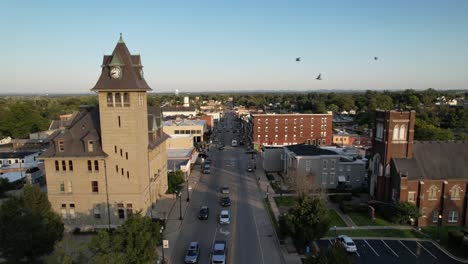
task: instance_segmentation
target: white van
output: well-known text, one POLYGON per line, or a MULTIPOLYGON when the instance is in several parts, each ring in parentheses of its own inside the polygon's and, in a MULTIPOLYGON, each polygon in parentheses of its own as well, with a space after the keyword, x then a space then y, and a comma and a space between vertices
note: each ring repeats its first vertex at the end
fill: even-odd
POLYGON ((234 147, 238 145, 237 140, 233 139, 231 143, 231 146, 234 147))

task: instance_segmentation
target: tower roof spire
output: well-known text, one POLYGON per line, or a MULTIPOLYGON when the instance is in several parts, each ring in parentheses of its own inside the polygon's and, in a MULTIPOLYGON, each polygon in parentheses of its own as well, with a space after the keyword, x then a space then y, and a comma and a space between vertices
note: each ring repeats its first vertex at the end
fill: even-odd
POLYGON ((120 34, 120 36, 118 42, 119 43, 124 43, 123 37, 121 32, 120 34))

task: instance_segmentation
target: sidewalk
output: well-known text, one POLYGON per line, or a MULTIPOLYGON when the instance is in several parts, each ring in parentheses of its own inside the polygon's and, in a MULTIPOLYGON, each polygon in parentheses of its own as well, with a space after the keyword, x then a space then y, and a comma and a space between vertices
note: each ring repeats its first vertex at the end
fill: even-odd
MULTIPOLYGON (((177 241, 178 237, 183 221, 179 219, 182 213, 182 219, 184 219, 190 201, 187 203, 187 186, 184 184, 181 190, 182 192, 181 196, 176 198, 176 194, 168 194, 163 198, 157 202, 153 211, 153 217, 157 217, 166 220, 166 225, 163 234, 163 240, 169 240, 169 248, 164 250, 164 255, 168 263, 172 263, 172 250, 177 241)), ((201 174, 199 166, 195 166, 188 179, 189 186, 195 189, 195 185, 198 184, 201 174)), ((162 256, 161 247, 157 247, 158 256, 162 256)), ((192 191, 188 194, 191 195, 192 191)))
MULTIPOLYGON (((273 188, 268 187, 270 184, 263 169, 262 164, 262 160, 261 155, 257 154, 255 175, 257 179, 258 188, 261 193, 263 197, 268 197, 268 201, 273 213, 276 220, 278 220, 280 214, 279 209, 274 199, 275 194, 273 188)), ((275 228, 275 232, 276 240, 278 248, 281 250, 281 254, 283 258, 282 261, 283 263, 292 264, 302 264, 301 256, 297 254, 289 254, 286 249, 285 245, 280 244, 275 228)))
MULTIPOLYGON (((343 213, 340 208, 338 204, 330 202, 327 202, 328 209, 329 208, 330 208, 334 209, 337 214, 339 215, 348 227, 353 227, 357 226, 353 221, 348 215, 343 213)), ((338 228, 337 229, 338 231, 338 228)))

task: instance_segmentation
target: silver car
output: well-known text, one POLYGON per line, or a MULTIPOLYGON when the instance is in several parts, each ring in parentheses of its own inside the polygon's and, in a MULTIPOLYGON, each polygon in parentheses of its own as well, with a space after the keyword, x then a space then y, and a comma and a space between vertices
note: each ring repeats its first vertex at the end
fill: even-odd
POLYGON ((212 252, 211 259, 211 264, 226 264, 227 258, 227 254, 226 241, 215 241, 212 252))
POLYGON ((199 259, 200 251, 199 246, 199 242, 190 242, 186 255, 184 260, 186 264, 191 264, 198 263, 199 259))

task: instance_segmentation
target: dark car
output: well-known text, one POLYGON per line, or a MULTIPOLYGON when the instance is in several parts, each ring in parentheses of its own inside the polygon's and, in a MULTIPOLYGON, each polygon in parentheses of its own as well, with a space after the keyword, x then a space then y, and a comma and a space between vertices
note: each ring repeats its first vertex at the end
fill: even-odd
POLYGON ((228 197, 222 197, 220 201, 221 206, 225 207, 229 207, 231 204, 230 198, 228 197))
POLYGON ((206 206, 202 206, 199 212, 198 218, 201 220, 205 220, 208 219, 209 215, 209 208, 206 206))
POLYGON ((218 149, 220 150, 224 150, 224 146, 220 146, 218 149))

